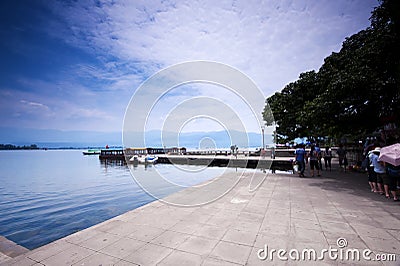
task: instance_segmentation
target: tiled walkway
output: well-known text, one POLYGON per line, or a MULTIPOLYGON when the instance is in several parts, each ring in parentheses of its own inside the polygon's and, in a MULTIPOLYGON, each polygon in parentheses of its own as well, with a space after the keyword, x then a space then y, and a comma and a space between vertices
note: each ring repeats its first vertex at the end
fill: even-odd
MULTIPOLYGON (((323 177, 313 178, 300 178, 294 175, 284 174, 270 174, 257 191, 251 193, 248 189, 251 173, 247 174, 232 191, 217 201, 200 207, 187 208, 170 206, 157 201, 47 245, 5 262, 1 265, 166 265, 299 265, 303 264, 326 265, 356 264, 363 265, 400 265, 400 203, 391 201, 369 191, 366 176, 362 174, 341 172, 337 170, 330 172, 323 172, 323 177), (361 255, 361 260, 330 259, 329 254, 324 252, 324 261, 295 261, 296 248, 301 256, 304 249, 315 249, 318 258, 322 250, 330 247, 343 252, 350 249, 358 249, 361 255), (373 259, 380 253, 396 254, 397 262, 365 261, 361 252, 369 248, 373 252, 367 255, 373 259), (283 249, 288 252, 281 255, 289 260, 279 260, 277 253, 263 261, 257 255, 264 256, 265 252, 258 252, 266 246, 270 249, 283 249), (347 243, 347 247, 339 248, 337 242, 338 238, 344 238, 347 243)), ((226 180, 231 179, 234 172, 223 176, 226 180)), ((189 193, 190 189, 179 193, 189 193)), ((256 174, 262 178, 261 171, 256 174)))

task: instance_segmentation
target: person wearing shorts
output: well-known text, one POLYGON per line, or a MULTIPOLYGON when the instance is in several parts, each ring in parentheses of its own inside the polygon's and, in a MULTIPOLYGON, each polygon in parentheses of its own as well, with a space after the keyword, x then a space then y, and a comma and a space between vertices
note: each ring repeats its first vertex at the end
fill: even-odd
POLYGON ((309 158, 310 156, 310 168, 312 172, 312 177, 314 177, 314 167, 317 171, 317 176, 320 176, 320 171, 319 173, 320 167, 319 169, 318 152, 316 150, 314 145, 312 145, 311 148, 309 158))
POLYGON ((302 143, 301 145, 300 143, 299 148, 296 149, 295 154, 295 162, 297 162, 299 166, 299 177, 304 177, 305 165, 307 159, 306 156, 306 152, 302 143))
POLYGON ((383 177, 384 186, 385 192, 388 196, 389 192, 389 190, 392 195, 394 201, 399 201, 399 199, 396 194, 397 190, 397 179, 400 175, 400 166, 394 166, 388 163, 385 163, 386 169, 386 173, 383 177))
MULTIPOLYGON (((384 195, 385 194, 383 190, 383 179, 384 175, 386 172, 383 162, 379 162, 378 160, 380 152, 380 148, 378 147, 377 147, 373 150, 372 151, 370 156, 370 160, 372 164, 377 177, 377 181, 378 191, 381 195, 384 195)), ((386 196, 389 196, 387 193, 386 196)))

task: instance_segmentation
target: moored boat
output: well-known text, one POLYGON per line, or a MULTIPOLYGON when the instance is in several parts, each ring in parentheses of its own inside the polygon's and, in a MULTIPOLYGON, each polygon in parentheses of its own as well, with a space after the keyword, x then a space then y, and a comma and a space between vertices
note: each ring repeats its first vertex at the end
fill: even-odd
POLYGON ((157 162, 158 158, 157 156, 151 155, 146 155, 148 156, 138 157, 137 156, 137 161, 140 163, 149 164, 153 164, 157 162))
POLYGON ((89 149, 86 151, 81 152, 84 154, 82 155, 98 155, 100 154, 100 150, 98 149, 89 149))

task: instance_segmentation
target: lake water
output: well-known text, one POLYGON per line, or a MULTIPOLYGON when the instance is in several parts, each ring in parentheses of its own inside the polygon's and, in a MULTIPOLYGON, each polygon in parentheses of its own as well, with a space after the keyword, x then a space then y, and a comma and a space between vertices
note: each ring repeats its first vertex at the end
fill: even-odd
MULTIPOLYGON (((136 208, 155 200, 141 189, 132 178, 128 166, 120 163, 105 163, 100 161, 97 156, 83 156, 80 150, 40 150, 36 151, 0 151, 0 234, 17 243, 29 249, 33 249, 136 208)), ((198 184, 223 173, 226 168, 208 168, 192 166, 186 166, 198 174, 189 176, 172 165, 157 164, 145 168, 143 164, 132 168, 133 172, 149 176, 156 171, 174 177, 172 181, 184 187, 198 184)), ((155 186, 153 190, 157 196, 163 197, 180 190, 175 187, 159 187, 155 186)))

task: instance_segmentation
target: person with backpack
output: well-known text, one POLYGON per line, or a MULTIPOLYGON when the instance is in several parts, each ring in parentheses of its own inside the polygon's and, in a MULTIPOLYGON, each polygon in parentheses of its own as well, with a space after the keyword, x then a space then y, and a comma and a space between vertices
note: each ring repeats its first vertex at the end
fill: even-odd
POLYGON ((315 167, 317 171, 317 175, 319 178, 320 174, 320 171, 319 173, 320 168, 319 167, 318 156, 318 152, 316 150, 314 145, 312 145, 311 148, 309 155, 310 161, 310 168, 312 172, 312 177, 314 177, 314 169, 315 167))

